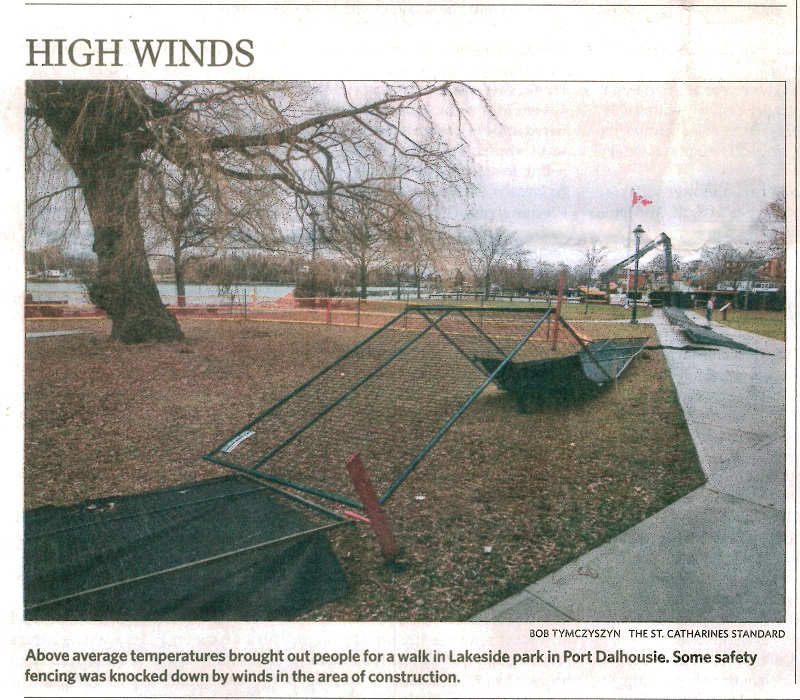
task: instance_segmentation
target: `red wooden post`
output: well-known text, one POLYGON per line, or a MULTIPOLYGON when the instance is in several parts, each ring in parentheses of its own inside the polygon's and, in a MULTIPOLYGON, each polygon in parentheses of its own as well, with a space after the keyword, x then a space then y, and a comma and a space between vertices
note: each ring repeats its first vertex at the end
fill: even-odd
POLYGON ((392 533, 384 516, 373 487, 368 477, 359 453, 350 456, 346 462, 347 468, 357 494, 369 519, 370 524, 379 542, 384 557, 390 560, 395 558, 397 554, 397 547, 392 533))
POLYGON ((560 314, 563 295, 563 269, 559 276, 558 292, 555 311, 556 317, 555 323, 553 329, 553 335, 552 350, 556 350, 557 346, 560 321, 560 314))

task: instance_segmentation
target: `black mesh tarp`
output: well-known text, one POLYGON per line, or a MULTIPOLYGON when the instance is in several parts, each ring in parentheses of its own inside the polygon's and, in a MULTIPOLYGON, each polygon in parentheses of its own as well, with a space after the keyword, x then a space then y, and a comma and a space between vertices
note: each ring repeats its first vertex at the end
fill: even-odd
MULTIPOLYGON (((575 401, 588 397, 598 389, 598 384, 588 377, 577 353, 569 356, 564 357, 514 363, 508 363, 495 378, 495 382, 498 387, 514 396, 519 411, 526 412, 535 404, 566 401, 575 401)), ((481 359, 488 371, 492 371, 499 363, 485 359, 481 359)))
POLYGON ((24 574, 25 618, 31 620, 284 620, 342 595, 346 589, 344 575, 321 526, 281 496, 241 476, 233 475, 140 494, 99 499, 65 507, 46 506, 25 512, 24 574))
MULTIPOLYGON (((577 401, 590 397, 616 378, 625 370, 632 360, 646 346, 647 338, 621 338, 588 342, 581 350, 568 356, 521 362, 509 362, 494 379, 498 387, 509 392, 515 397, 519 410, 526 411, 534 404, 564 401, 577 401)), ((487 372, 492 372, 499 364, 498 360, 490 358, 480 358, 481 362, 487 372)))

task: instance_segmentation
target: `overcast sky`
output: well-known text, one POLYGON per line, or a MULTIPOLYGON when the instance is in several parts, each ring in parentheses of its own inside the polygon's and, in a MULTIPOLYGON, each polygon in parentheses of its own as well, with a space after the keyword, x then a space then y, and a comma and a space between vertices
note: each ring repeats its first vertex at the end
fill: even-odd
POLYGON ((785 135, 784 85, 773 83, 492 83, 481 86, 501 123, 479 118, 470 140, 479 188, 473 213, 477 221, 513 229, 535 257, 578 263, 589 245, 606 249, 605 258, 609 263, 627 256, 629 222, 644 226, 643 244, 663 231, 671 237, 675 251, 685 259, 696 257, 703 246, 726 242, 738 245, 757 241, 756 220, 764 205, 784 191, 785 135), (652 205, 631 207, 631 189, 653 201, 652 205))
MULTIPOLYGON (((763 241, 755 225, 764 205, 784 191, 785 135, 784 85, 780 83, 633 83, 497 82, 475 85, 485 94, 497 117, 495 121, 473 103, 471 109, 470 153, 474 159, 477 194, 464 223, 505 227, 516 232, 521 243, 535 257, 555 262, 580 263, 591 245, 604 250, 604 262, 612 264, 626 257, 633 242, 629 227, 641 224, 645 230, 643 245, 664 231, 672 238, 674 251, 686 260, 697 257, 702 246, 724 242, 738 245, 763 241), (631 207, 631 189, 653 201, 651 205, 631 207)), ((72 246, 89 249, 89 232, 80 240, 71 240, 72 246)), ((59 229, 44 219, 38 225, 59 229)))

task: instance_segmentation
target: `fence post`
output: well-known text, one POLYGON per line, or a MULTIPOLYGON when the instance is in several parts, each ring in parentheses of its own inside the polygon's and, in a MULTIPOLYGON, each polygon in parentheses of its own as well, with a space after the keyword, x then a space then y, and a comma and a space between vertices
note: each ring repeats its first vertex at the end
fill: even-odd
POLYGON ((358 297, 357 300, 357 327, 360 327, 361 304, 361 297, 358 297))
POLYGON ((397 547, 392 533, 384 516, 373 487, 369 480, 359 453, 355 453, 346 460, 347 468, 357 494, 369 519, 370 524, 377 538, 384 557, 389 560, 393 560, 397 555, 397 547))
POLYGON ((332 305, 332 300, 331 298, 327 298, 326 305, 326 322, 327 324, 331 324, 331 320, 332 312, 331 313, 332 305))
POLYGON ((552 350, 555 351, 557 347, 559 327, 560 323, 559 323, 563 293, 563 269, 559 275, 558 293, 557 295, 555 312, 556 314, 556 322, 553 329, 553 335, 552 350))

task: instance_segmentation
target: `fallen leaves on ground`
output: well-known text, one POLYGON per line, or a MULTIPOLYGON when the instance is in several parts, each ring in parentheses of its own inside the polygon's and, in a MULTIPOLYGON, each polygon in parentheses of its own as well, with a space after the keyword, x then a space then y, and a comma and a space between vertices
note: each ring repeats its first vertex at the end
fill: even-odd
MULTIPOLYGON (((435 447, 386 504, 385 511, 401 549, 398 565, 386 565, 368 525, 354 524, 333 531, 329 536, 348 578, 348 595, 302 616, 307 620, 465 620, 645 519, 703 483, 702 473, 661 352, 650 350, 635 360, 613 389, 579 406, 549 406, 526 415, 517 412, 513 398, 493 388, 481 396, 435 447)), ((106 321, 79 321, 90 334, 31 339, 26 343, 25 507, 71 503, 90 498, 132 493, 217 476, 226 472, 200 458, 251 418, 362 339, 368 330, 319 325, 184 320, 185 342, 128 346, 110 340, 106 321)), ((596 338, 632 334, 626 324, 576 325, 577 330, 596 338)), ((65 329, 64 322, 30 321, 29 330, 65 329)), ((643 324, 635 335, 653 333, 643 324)))

